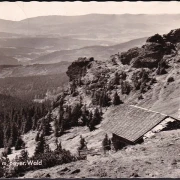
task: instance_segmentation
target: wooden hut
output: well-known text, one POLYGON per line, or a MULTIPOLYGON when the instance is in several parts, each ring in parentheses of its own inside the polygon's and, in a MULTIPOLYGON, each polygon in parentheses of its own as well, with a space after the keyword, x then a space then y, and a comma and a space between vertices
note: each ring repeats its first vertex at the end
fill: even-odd
POLYGON ((131 105, 118 105, 120 106, 115 106, 110 109, 109 110, 105 115, 105 119, 106 119, 102 127, 106 132, 111 133, 112 133, 112 140, 116 150, 130 144, 135 144, 143 141, 144 138, 148 138, 149 137, 155 133, 163 130, 167 130, 180 128, 180 120, 177 119, 161 113, 150 110, 144 108, 131 105))

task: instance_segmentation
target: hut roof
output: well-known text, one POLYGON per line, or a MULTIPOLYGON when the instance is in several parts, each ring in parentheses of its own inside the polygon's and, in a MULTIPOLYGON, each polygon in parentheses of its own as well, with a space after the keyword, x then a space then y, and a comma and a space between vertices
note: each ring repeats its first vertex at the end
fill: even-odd
POLYGON ((107 122, 102 125, 102 128, 107 131, 115 134, 129 141, 134 142, 137 140, 153 128, 167 117, 167 115, 153 111, 139 107, 130 105, 131 106, 124 105, 120 105, 118 106, 112 107, 109 112, 109 113, 106 114, 107 122))

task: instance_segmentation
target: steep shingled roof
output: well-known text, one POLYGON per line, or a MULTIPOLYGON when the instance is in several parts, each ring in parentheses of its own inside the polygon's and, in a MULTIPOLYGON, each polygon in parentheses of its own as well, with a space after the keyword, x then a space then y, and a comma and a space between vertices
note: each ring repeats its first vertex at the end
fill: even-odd
POLYGON ((146 133, 153 128, 158 124, 164 119, 168 116, 167 115, 153 111, 135 106, 120 105, 118 106, 112 107, 108 113, 107 111, 106 117, 108 121, 102 125, 102 128, 107 131, 115 134, 123 138, 132 142, 134 142, 144 135, 146 133))

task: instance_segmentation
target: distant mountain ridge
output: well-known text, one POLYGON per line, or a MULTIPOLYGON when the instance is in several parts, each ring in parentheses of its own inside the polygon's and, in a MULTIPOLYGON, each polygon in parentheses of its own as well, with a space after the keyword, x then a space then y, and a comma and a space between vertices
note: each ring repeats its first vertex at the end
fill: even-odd
POLYGON ((142 44, 141 40, 135 44, 137 39, 150 36, 158 32, 162 34, 169 32, 170 30, 178 27, 180 23, 180 14, 173 15, 173 14, 154 15, 140 14, 136 15, 130 14, 115 15, 111 14, 87 14, 89 15, 69 16, 42 16, 25 19, 20 21, 0 20, 0 56, 4 55, 7 57, 0 58, 0 62, 7 62, 8 65, 24 64, 35 63, 56 63, 62 61, 72 61, 81 56, 93 56, 99 60, 105 60, 112 54, 124 51, 134 46, 139 46, 142 44), (136 41, 128 42, 127 48, 125 48, 126 44, 118 46, 115 45, 134 40, 136 41))
POLYGON ((70 16, 43 16, 25 19, 26 20, 16 21, 0 20, 0 32, 4 32, 21 34, 32 35, 62 34, 62 36, 67 35, 79 35, 79 37, 88 38, 96 36, 99 39, 107 40, 108 39, 113 39, 117 42, 121 42, 126 41, 140 37, 144 37, 149 36, 157 32, 162 33, 166 33, 172 29, 177 28, 180 23, 180 14, 175 15, 171 14, 155 15, 150 15, 142 14, 138 15, 126 14, 119 15, 97 14, 88 14, 90 15, 70 16))
POLYGON ((147 38, 145 37, 143 38, 135 39, 130 41, 115 45, 111 46, 102 46, 98 45, 94 46, 89 46, 78 49, 68 50, 56 51, 39 57, 34 60, 33 60, 29 63, 41 63, 39 64, 48 63, 56 63, 65 60, 69 62, 73 61, 79 57, 83 56, 88 57, 92 56, 93 57, 98 60, 103 61, 107 60, 112 54, 120 53, 129 49, 135 46, 138 47, 142 46, 145 42, 147 38))

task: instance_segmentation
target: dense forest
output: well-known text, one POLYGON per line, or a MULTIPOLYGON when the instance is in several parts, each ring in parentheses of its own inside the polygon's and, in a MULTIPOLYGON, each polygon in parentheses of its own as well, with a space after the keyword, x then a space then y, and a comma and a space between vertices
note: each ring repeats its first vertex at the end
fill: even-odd
POLYGON ((38 76, 18 77, 13 77, 1 78, 0 81, 0 94, 16 97, 21 99, 30 101, 35 98, 35 96, 39 97, 44 98, 48 90, 49 91, 55 94, 56 94, 61 91, 64 85, 66 85, 68 78, 66 74, 62 73, 63 74, 45 75, 38 76))

